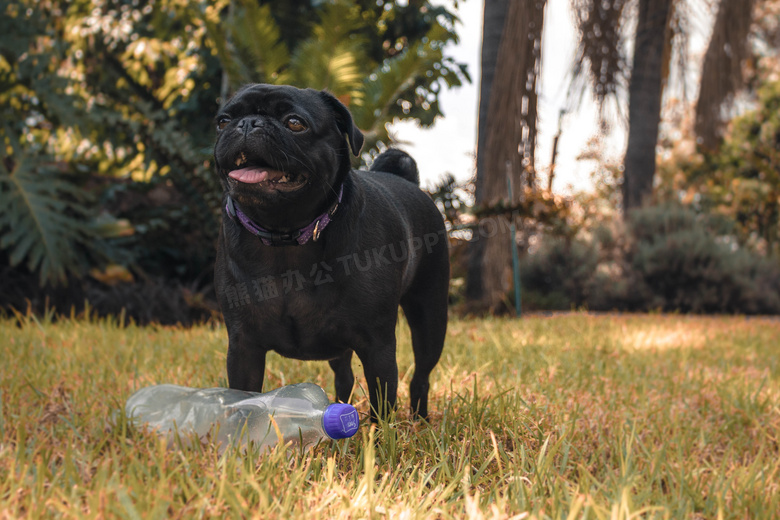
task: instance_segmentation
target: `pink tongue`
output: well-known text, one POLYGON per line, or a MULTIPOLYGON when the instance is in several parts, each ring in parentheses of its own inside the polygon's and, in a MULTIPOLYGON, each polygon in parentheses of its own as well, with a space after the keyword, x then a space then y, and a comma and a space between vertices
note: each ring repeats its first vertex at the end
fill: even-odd
POLYGON ((249 167, 230 171, 228 176, 242 183, 258 183, 268 179, 268 171, 265 169, 249 167))

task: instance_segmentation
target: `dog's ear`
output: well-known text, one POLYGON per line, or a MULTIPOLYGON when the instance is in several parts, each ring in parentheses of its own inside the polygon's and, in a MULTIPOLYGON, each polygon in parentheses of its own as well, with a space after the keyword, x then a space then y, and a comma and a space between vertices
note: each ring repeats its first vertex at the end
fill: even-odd
POLYGON ((333 111, 335 115, 337 126, 347 138, 353 154, 357 157, 363 145, 364 139, 363 135, 354 123, 351 115, 347 107, 331 94, 325 91, 321 91, 320 94, 333 111))

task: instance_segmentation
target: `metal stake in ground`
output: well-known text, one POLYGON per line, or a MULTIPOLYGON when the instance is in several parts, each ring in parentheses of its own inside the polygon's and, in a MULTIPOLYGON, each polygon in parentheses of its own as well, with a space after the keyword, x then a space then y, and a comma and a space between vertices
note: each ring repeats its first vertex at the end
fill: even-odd
MULTIPOLYGON (((510 244, 512 256, 513 272, 515 299, 515 313, 516 317, 521 317, 522 315, 519 258, 516 241, 516 230, 514 220, 514 216, 510 216, 510 244)), ((509 201, 509 205, 513 204, 514 200, 513 195, 513 189, 511 171, 511 164, 508 160, 506 163, 506 172, 509 201)))

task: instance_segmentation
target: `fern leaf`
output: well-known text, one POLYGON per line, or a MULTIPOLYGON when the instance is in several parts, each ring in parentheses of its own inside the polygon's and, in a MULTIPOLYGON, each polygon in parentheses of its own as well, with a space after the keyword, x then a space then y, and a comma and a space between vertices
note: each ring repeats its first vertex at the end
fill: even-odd
POLYGON ((56 171, 42 159, 23 155, 15 154, 18 159, 13 170, 8 170, 5 165, 0 166, 0 206, 4 208, 0 215, 0 247, 8 252, 11 265, 15 266, 26 261, 27 268, 32 271, 39 271, 40 284, 65 282, 68 273, 80 273, 86 266, 84 256, 79 252, 91 248, 88 227, 89 210, 83 205, 83 197, 77 187, 58 177, 56 171))
POLYGON ((353 110, 353 116, 360 128, 371 134, 387 136, 384 130, 385 124, 392 121, 390 114, 391 110, 403 93, 413 86, 418 78, 424 77, 427 71, 433 69, 434 65, 442 60, 441 50, 426 43, 420 43, 405 50, 402 54, 387 60, 367 76, 362 87, 364 103, 357 103, 353 110))
POLYGON ((281 32, 272 15, 270 5, 259 6, 256 0, 240 0, 240 5, 238 11, 231 22, 230 28, 234 45, 243 62, 251 67, 251 74, 254 81, 273 83, 278 74, 289 62, 289 52, 281 39, 281 32))
POLYGON ((280 79, 297 85, 329 90, 335 96, 349 99, 352 103, 359 102, 363 95, 362 86, 363 79, 369 71, 366 65, 369 61, 365 53, 365 39, 358 36, 365 23, 360 14, 360 10, 350 3, 336 2, 326 6, 318 24, 313 28, 311 37, 297 45, 290 62, 290 67, 280 79))
POLYGON ((231 85, 237 85, 249 81, 245 76, 241 62, 230 49, 228 38, 226 32, 220 28, 221 23, 210 19, 204 16, 203 22, 210 40, 213 44, 214 48, 231 85))

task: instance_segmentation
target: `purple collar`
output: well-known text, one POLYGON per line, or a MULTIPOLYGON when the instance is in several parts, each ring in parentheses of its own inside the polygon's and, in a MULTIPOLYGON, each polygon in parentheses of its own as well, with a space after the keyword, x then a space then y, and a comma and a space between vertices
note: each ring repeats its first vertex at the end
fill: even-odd
POLYGON ((226 210, 231 219, 235 220, 237 218, 246 230, 258 237, 266 245, 280 246, 289 245, 304 245, 311 239, 316 242, 319 238, 321 233, 330 222, 338 207, 342 200, 343 192, 343 184, 338 195, 338 199, 327 211, 316 218, 307 226, 299 230, 287 233, 273 232, 265 229, 255 223, 244 213, 243 213, 229 196, 226 197, 226 210))

